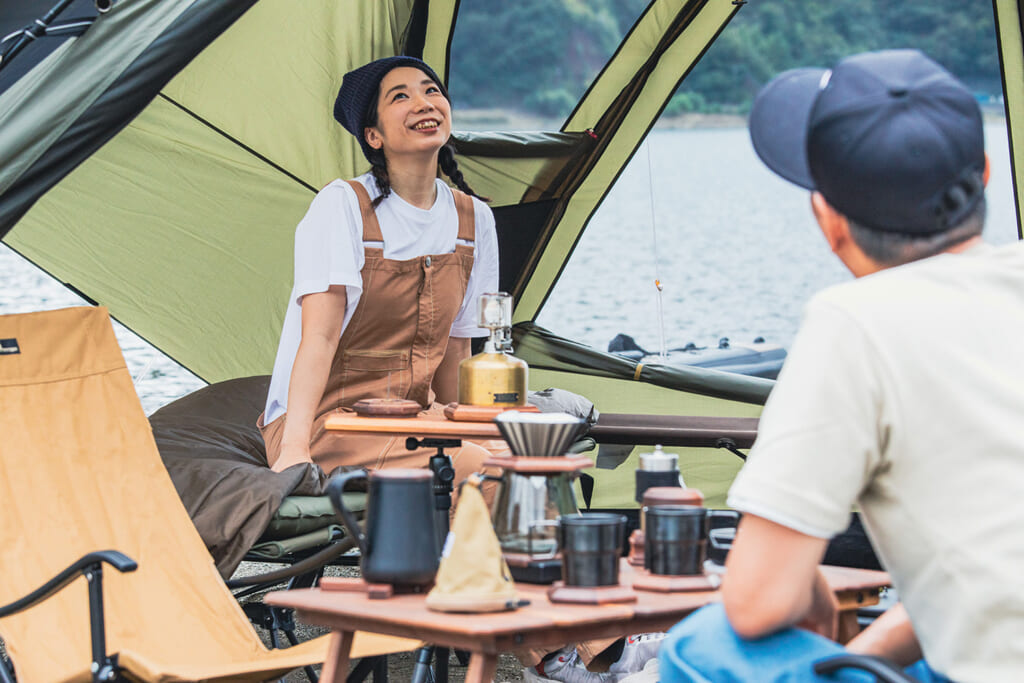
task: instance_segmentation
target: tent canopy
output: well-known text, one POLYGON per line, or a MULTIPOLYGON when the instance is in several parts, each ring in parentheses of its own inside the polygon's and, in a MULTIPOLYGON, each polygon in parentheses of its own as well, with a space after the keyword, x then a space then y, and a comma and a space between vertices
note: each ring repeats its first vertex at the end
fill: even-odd
MULTIPOLYGON (((396 54, 420 56, 445 77, 460 0, 117 0, 110 11, 99 15, 88 0, 68 0, 59 21, 80 17, 92 22, 79 36, 36 39, 0 72, 0 237, 9 246, 92 301, 108 307, 115 318, 209 382, 270 372, 291 284, 293 231, 317 190, 335 178, 355 177, 368 167, 354 139, 332 120, 331 106, 344 72, 373 59, 396 54)), ((492 200, 498 226, 502 287, 516 296, 517 338, 530 363, 532 387, 560 386, 586 395, 607 412, 756 416, 772 384, 768 381, 707 370, 644 368, 558 339, 533 325, 588 222, 678 86, 744 2, 740 0, 652 0, 559 130, 528 133, 456 133, 454 140, 467 181, 492 200)), ((1011 141, 1024 140, 1024 69, 1019 1, 994 0, 1011 141)), ((682 457, 713 504, 739 465, 730 454, 696 451, 682 457)), ((24 0, 0 4, 0 39, 42 17, 56 0, 24 0)), ((1012 148, 1016 186, 1024 187, 1024 145, 1012 148)))
MULTIPOLYGON (((121 0, 79 36, 22 54, 10 66, 33 64, 0 95, 0 232, 9 246, 95 302, 108 306, 115 317, 208 382, 270 370, 291 282, 293 231, 315 192, 334 178, 355 176, 367 169, 355 140, 333 121, 330 105, 345 71, 378 57, 401 53, 418 55, 444 74, 456 18, 457 0, 375 0, 288 2, 281 0, 121 0)), ((518 296, 517 320, 533 319, 586 223, 680 81, 739 5, 728 1, 655 0, 637 22, 560 131, 519 134, 455 134, 460 163, 470 184, 491 198, 499 226, 503 287, 518 296)), ((16 27, 41 14, 49 3, 36 1, 0 11, 0 28, 16 27)), ((68 13, 90 4, 74 2, 68 13)))

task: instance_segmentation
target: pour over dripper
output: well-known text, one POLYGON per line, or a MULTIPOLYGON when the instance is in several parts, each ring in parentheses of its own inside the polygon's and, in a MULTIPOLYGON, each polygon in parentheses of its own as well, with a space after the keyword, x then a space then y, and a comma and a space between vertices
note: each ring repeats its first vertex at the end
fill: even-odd
POLYGON ((585 431, 587 424, 585 420, 565 413, 531 413, 512 410, 501 413, 494 420, 513 453, 518 456, 556 457, 564 455, 569 447, 585 431))

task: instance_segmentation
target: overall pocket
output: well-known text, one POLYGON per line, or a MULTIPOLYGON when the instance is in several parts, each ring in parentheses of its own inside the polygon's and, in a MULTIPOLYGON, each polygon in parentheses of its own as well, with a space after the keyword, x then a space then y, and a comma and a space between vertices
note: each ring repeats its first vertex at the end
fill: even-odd
POLYGON ((405 398, 411 384, 410 355, 409 350, 360 350, 355 349, 342 351, 343 379, 341 403, 346 406, 364 398, 405 398))

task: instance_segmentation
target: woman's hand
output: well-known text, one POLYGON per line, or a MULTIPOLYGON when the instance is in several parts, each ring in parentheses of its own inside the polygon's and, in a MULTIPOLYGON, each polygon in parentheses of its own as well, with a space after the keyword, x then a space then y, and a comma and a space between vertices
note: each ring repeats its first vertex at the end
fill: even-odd
POLYGON ((313 462, 309 452, 308 442, 304 447, 298 445, 290 448, 283 445, 277 459, 271 468, 274 472, 281 472, 292 466, 300 464, 312 464, 313 462))

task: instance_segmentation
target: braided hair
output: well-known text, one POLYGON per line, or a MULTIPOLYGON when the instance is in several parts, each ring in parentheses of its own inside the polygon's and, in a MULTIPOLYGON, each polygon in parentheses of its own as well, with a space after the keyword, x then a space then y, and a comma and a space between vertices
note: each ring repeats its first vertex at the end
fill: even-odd
MULTIPOLYGON (((462 192, 486 202, 491 200, 478 194, 468 185, 455 159, 455 151, 451 143, 447 143, 439 150, 438 163, 440 169, 462 192)), ((367 157, 371 164, 370 171, 377 185, 380 194, 371 202, 374 209, 392 193, 385 155, 382 150, 372 149, 368 151, 367 157)), ((377 100, 372 98, 364 119, 364 128, 377 126, 377 100)))

